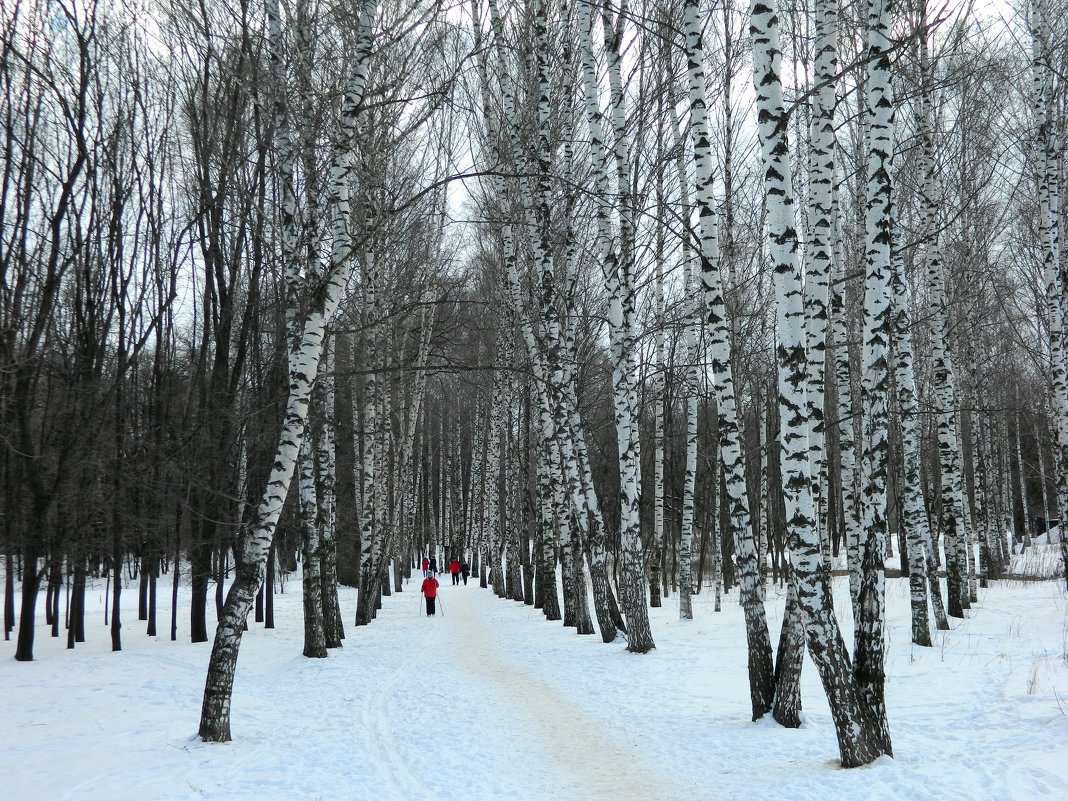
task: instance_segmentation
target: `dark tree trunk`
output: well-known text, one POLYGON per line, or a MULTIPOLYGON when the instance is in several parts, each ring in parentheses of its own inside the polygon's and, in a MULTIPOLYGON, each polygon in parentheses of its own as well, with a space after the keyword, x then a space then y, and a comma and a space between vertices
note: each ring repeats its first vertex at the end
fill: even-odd
POLYGON ((266 570, 266 578, 263 586, 264 592, 264 627, 268 629, 275 629, 274 618, 274 593, 275 571, 275 544, 272 542, 268 555, 266 570))
MULTIPOLYGON (((175 550, 172 577, 171 606, 171 620, 170 637, 171 641, 176 641, 177 637, 178 592, 180 568, 180 539, 178 533, 180 530, 180 525, 176 525, 175 544, 175 550)), ((179 507, 177 519, 180 523, 181 512, 179 507)))
POLYGON ((13 553, 9 550, 5 556, 5 578, 4 627, 5 641, 10 640, 11 633, 14 629, 15 623, 14 600, 14 574, 15 570, 13 553))
POLYGON ((60 598, 63 584, 62 567, 62 560, 58 558, 54 558, 50 560, 49 575, 49 583, 54 582, 54 589, 51 601, 52 630, 50 634, 57 639, 60 635, 59 610, 60 598))
MULTIPOLYGON (((211 572, 211 549, 202 542, 195 543, 190 550, 190 639, 192 643, 206 642, 208 638, 206 619, 207 597, 208 585, 211 572)), ((203 531, 199 535, 202 541, 206 537, 203 531)))
POLYGON ((143 621, 148 619, 148 589, 150 572, 154 576, 154 572, 147 565, 149 558, 146 553, 142 553, 138 593, 138 619, 143 621))
POLYGON ((33 656, 35 606, 39 587, 40 575, 37 569, 37 563, 39 555, 36 543, 31 541, 24 546, 23 557, 23 579, 19 627, 15 657, 16 661, 33 661, 33 656))
POLYGON ((157 636, 157 581, 159 570, 159 559, 157 557, 152 559, 151 563, 148 570, 149 575, 148 594, 147 624, 146 635, 153 637, 157 636))
POLYGON ((111 625, 110 632, 113 651, 121 651, 121 610, 120 606, 123 574, 123 562, 118 540, 120 536, 116 532, 114 541, 115 551, 113 558, 113 584, 111 625))
POLYGON ((85 642, 84 617, 84 603, 86 580, 85 558, 77 558, 74 564, 68 624, 68 634, 67 645, 68 649, 73 649, 76 643, 85 642))

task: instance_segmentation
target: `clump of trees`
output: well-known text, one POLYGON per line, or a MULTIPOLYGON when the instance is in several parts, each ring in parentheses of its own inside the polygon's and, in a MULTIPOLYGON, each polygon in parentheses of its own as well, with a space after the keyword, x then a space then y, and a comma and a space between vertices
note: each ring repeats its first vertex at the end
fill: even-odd
POLYGON ((423 555, 468 557, 482 586, 637 654, 656 647, 647 609, 677 592, 681 617, 692 618, 691 595, 711 583, 716 599, 736 586, 746 616, 752 715, 798 726, 800 663, 807 648, 831 702, 843 765, 862 765, 891 750, 883 691, 883 591, 889 569, 910 578, 913 642, 930 646, 930 630, 966 613, 981 585, 1006 571, 1009 556, 1068 513, 1068 387, 1064 352, 1065 278, 1059 239, 1066 30, 1047 0, 1034 0, 1008 21, 908 0, 864 5, 709 2, 438 2, 275 0, 134 5, 24 0, 0 11, 0 267, 0 459, 6 636, 17 635, 16 659, 31 660, 41 595, 51 635, 82 641, 87 578, 107 575, 112 648, 122 648, 122 588, 137 579, 140 618, 155 637, 158 579, 171 580, 171 639, 186 612, 192 641, 208 640, 210 592, 217 624, 199 734, 227 741, 234 665, 247 617, 273 627, 272 592, 301 562, 306 657, 323 658, 346 637, 337 583, 359 587, 352 625, 367 625, 423 555), (828 592, 834 558, 847 565, 856 627, 849 651, 828 592), (775 652, 764 609, 767 581, 785 586, 788 606, 775 652), (178 610, 179 583, 191 588, 189 609, 178 610))

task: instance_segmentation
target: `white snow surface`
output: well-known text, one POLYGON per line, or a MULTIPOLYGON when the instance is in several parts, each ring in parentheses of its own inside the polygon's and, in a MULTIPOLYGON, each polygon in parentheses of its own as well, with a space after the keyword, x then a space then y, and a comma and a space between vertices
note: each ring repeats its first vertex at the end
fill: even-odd
MULTIPOLYGON (((104 582, 88 590, 87 642, 70 651, 39 620, 34 663, 15 662, 13 639, 0 650, 0 798, 12 801, 170 801, 427 800, 590 801, 870 800, 997 801, 1063 798, 1068 781, 1068 616, 1063 581, 1002 582, 980 591, 980 602, 927 649, 911 645, 906 580, 888 580, 887 703, 895 756, 852 771, 840 768, 834 731, 815 669, 807 658, 803 676, 804 726, 794 731, 750 718, 744 625, 734 591, 715 614, 708 591, 694 599, 694 621, 679 621, 675 595, 650 615, 657 650, 645 655, 628 654, 622 640, 605 646, 598 635, 581 637, 520 603, 498 599, 474 579, 465 587, 442 582, 441 615, 425 617, 415 581, 388 598, 372 626, 353 628, 354 590, 342 590, 347 640, 326 659, 304 659, 299 581, 291 579, 276 600, 277 629, 251 624, 241 647, 232 707, 233 743, 205 744, 195 738, 210 644, 188 643, 186 590, 181 597, 179 640, 169 641, 169 582, 161 579, 160 637, 148 638, 136 616, 136 588, 123 592, 123 651, 113 654, 103 620, 104 582)), ((836 579, 836 602, 847 641, 853 631, 845 579, 836 579)), ((768 617, 777 638, 784 593, 770 587, 768 617)))

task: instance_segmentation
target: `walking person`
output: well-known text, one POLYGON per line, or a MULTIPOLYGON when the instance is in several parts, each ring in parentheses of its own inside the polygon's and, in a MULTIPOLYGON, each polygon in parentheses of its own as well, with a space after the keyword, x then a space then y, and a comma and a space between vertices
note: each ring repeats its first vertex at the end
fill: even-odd
POLYGON ((461 564, 461 573, 464 584, 466 587, 470 573, 470 567, 468 563, 464 560, 461 564))
POLYGON ((452 578, 452 583, 454 586, 459 584, 461 568, 460 563, 456 558, 453 558, 448 568, 452 578))
POLYGON ((436 612, 436 599, 437 591, 440 585, 432 570, 422 583, 421 590, 426 602, 426 612, 428 616, 434 616, 436 612))
POLYGON ((429 556, 429 572, 432 574, 436 574, 438 570, 436 556, 429 556))
POLYGON ((422 570, 424 577, 427 577, 430 565, 428 558, 425 555, 422 559, 422 570))

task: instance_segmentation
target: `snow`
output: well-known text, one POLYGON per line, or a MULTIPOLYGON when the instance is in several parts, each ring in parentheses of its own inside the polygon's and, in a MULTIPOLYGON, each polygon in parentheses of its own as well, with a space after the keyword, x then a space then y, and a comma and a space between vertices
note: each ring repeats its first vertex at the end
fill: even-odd
MULTIPOLYGON (((694 598, 694 621, 678 621, 675 595, 650 614, 657 650, 641 657, 545 621, 538 611, 470 585, 441 587, 442 616, 425 617, 415 583, 385 600, 376 622, 358 629, 348 625, 345 646, 324 660, 303 659, 299 582, 291 580, 276 601, 277 630, 251 625, 241 648, 232 709, 233 743, 199 743, 196 733, 209 644, 189 644, 184 630, 187 596, 182 594, 179 641, 146 637, 136 617, 136 592, 124 592, 124 651, 112 654, 103 621, 104 581, 88 591, 87 643, 70 652, 39 621, 35 663, 15 663, 13 639, 0 649, 0 749, 5 761, 0 797, 25 801, 165 800, 294 801, 305 799, 587 801, 911 799, 1061 799, 1068 779, 1068 615, 1063 581, 1005 581, 980 591, 980 601, 949 633, 935 632, 933 649, 916 648, 910 643, 907 582, 888 581, 887 702, 895 756, 860 769, 841 770, 830 716, 814 669, 807 661, 803 678, 804 724, 798 731, 750 720, 742 614, 733 591, 716 614, 709 593, 694 598)), ((852 630, 845 579, 836 579, 836 601, 846 635, 852 630)), ((784 597, 769 587, 768 616, 777 636, 784 597)), ((347 623, 354 614, 355 592, 345 589, 341 601, 347 623)), ((169 609, 161 605, 160 630, 169 631, 169 609)))

